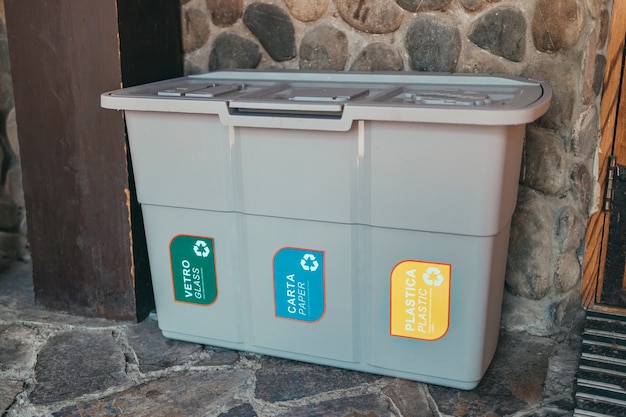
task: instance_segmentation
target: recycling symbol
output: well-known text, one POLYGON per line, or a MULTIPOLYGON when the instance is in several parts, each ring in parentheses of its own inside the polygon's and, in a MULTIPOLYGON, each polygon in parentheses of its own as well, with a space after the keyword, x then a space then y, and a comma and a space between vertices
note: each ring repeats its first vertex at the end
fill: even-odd
POLYGON ((206 258, 210 254, 210 250, 206 242, 202 240, 197 240, 194 245, 193 248, 194 252, 196 256, 206 258))
POLYGON ((319 264, 314 255, 309 253, 306 253, 301 260, 300 263, 303 270, 313 272, 317 270, 319 266, 319 264))
POLYGON ((430 286, 439 286, 444 282, 444 278, 439 269, 434 267, 429 267, 423 275, 423 279, 426 284, 430 286))

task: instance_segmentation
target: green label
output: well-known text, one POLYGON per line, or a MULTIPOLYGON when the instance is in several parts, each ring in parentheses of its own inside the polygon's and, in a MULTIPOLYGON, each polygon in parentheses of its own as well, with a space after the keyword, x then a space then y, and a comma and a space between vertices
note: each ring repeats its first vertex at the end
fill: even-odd
POLYGON ((175 301, 204 305, 209 305, 215 302, 217 295, 217 280, 214 247, 214 240, 209 237, 178 235, 173 238, 170 244, 170 257, 175 301))

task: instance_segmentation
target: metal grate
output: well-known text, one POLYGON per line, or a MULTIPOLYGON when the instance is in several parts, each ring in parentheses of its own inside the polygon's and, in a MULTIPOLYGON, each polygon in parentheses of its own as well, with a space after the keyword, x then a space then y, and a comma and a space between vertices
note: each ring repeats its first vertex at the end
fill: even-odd
POLYGON ((576 404, 575 417, 589 417, 626 416, 626 316, 588 310, 583 333, 583 343, 578 372, 575 398, 576 404))

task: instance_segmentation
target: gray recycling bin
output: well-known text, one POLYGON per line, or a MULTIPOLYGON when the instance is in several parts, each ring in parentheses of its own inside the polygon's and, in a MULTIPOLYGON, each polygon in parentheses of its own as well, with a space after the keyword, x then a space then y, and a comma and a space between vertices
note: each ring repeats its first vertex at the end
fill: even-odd
POLYGON ((497 345, 510 223, 516 200, 525 125, 541 116, 549 106, 552 91, 542 82, 518 78, 460 74, 257 71, 224 71, 170 80, 102 94, 102 107, 125 111, 138 198, 143 210, 159 325, 165 337, 467 389, 475 388, 488 366, 497 345))

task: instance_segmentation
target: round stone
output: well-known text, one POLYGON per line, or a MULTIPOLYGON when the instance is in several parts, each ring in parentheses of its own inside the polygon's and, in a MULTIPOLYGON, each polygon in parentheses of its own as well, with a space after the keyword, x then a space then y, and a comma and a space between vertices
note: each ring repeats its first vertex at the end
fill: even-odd
POLYGON ((12 79, 10 72, 0 72, 0 113, 4 118, 14 107, 14 99, 12 79))
POLYGON ((450 3, 450 0, 396 0, 397 4, 407 11, 415 13, 415 12, 419 12, 437 10, 441 9, 450 3))
POLYGON ((290 17, 284 10, 277 6, 270 4, 256 2, 247 7, 243 16, 243 22, 248 28, 257 38, 274 61, 280 62, 288 60, 294 57, 296 53, 295 40, 295 32, 293 24, 290 17))
POLYGON ((599 114, 596 106, 593 105, 581 113, 576 122, 569 137, 569 150, 576 156, 581 156, 586 160, 592 160, 594 153, 597 149, 601 134, 599 114))
POLYGON ((459 1, 464 8, 469 11, 476 11, 480 10, 485 7, 488 3, 492 3, 500 1, 501 0, 459 0, 459 1))
POLYGON ((553 229, 555 225, 555 210, 547 200, 538 192, 522 186, 518 198, 517 207, 512 218, 507 263, 506 281, 507 287, 512 294, 534 300, 539 300, 545 297, 551 289, 551 282, 553 229))
POLYGON ((243 0, 206 0, 206 4, 211 16, 213 23, 218 26, 229 26, 233 24, 242 17, 243 9, 243 0))
POLYGON ((526 30, 526 21, 522 12, 516 8, 508 7, 498 7, 488 11, 477 19, 471 27, 468 37, 474 44, 494 54, 515 62, 519 62, 524 58, 526 40, 525 36, 526 30))
POLYGON ((222 69, 246 69, 255 68, 259 63, 261 59, 261 54, 259 46, 252 41, 235 34, 224 32, 216 37, 209 58, 209 70, 212 71, 222 69))
POLYGON ((461 49, 461 38, 457 26, 451 22, 432 15, 424 14, 416 17, 406 33, 406 48, 408 52, 410 65, 411 69, 419 71, 442 72, 454 72, 458 61, 461 49))
POLYGON ((4 193, 0 193, 0 229, 7 230, 15 230, 19 227, 20 215, 19 209, 11 197, 4 193))
POLYGON ((581 266, 576 252, 569 252, 562 255, 557 264, 555 275, 555 281, 558 292, 564 293, 571 289, 579 282, 581 274, 581 266))
POLYGON ((596 203, 592 201, 592 199, 594 192, 594 180, 588 168, 582 163, 577 163, 572 169, 570 175, 570 179, 572 186, 572 191, 573 197, 580 211, 584 213, 589 213, 592 208, 592 203, 596 203))
POLYGON ((329 0, 284 0, 292 16, 297 19, 304 22, 308 22, 317 20, 324 14, 328 7, 329 0))
POLYGON ((202 10, 195 8, 186 8, 182 10, 182 36, 183 48, 185 52, 192 52, 200 48, 208 41, 210 33, 210 23, 209 16, 202 10))
POLYGON ((13 153, 16 157, 19 157, 20 151, 19 143, 18 138, 16 117, 14 107, 9 112, 6 119, 6 131, 10 146, 13 153))
POLYGON ((351 66, 350 70, 355 71, 402 71, 404 68, 404 63, 402 58, 398 52, 393 48, 383 43, 374 43, 369 45, 368 45, 360 52, 351 66))
POLYGON ((545 60, 530 62, 528 66, 522 71, 522 76, 547 82, 552 89, 552 100, 549 110, 534 124, 544 127, 557 130, 564 129, 570 129, 574 106, 577 95, 578 79, 580 72, 580 61, 573 57, 566 59, 568 57, 558 57, 557 59, 545 60))
POLYGON ((534 189, 546 194, 559 195, 566 191, 569 186, 567 179, 567 171, 566 154, 561 139, 552 130, 537 128, 532 126, 527 128, 527 133, 524 148, 524 161, 520 181, 524 184, 534 189))
POLYGON ((300 69, 315 70, 343 70, 348 56, 348 45, 347 36, 341 31, 331 26, 324 25, 318 26, 306 33, 301 43, 299 56, 300 56, 299 64, 300 69))
POLYGON ((393 32, 399 28, 403 19, 403 12, 401 8, 387 0, 362 0, 356 1, 334 0, 334 4, 342 18, 349 24, 358 30, 369 33, 380 34, 393 32))
POLYGON ((580 36, 583 25, 583 19, 578 4, 577 0, 538 0, 535 6, 535 10, 532 23, 532 34, 535 46, 540 52, 553 52, 576 45, 580 36))

